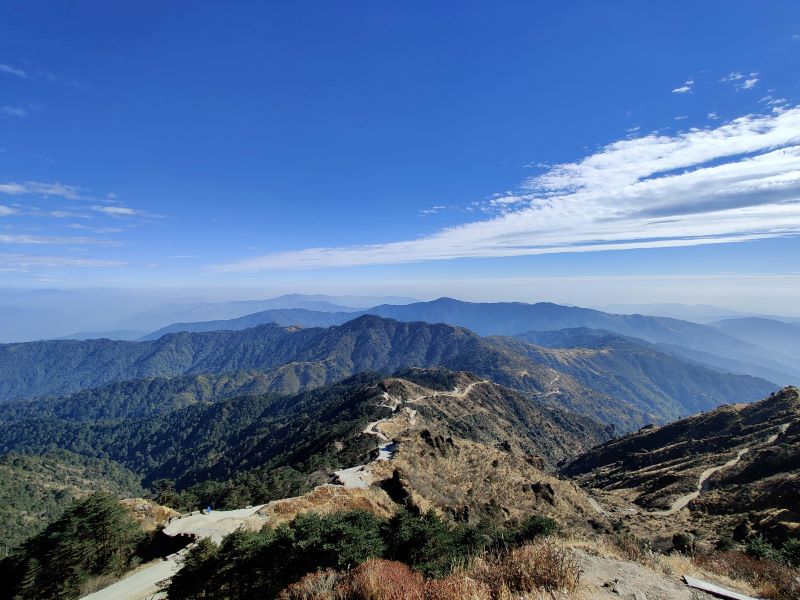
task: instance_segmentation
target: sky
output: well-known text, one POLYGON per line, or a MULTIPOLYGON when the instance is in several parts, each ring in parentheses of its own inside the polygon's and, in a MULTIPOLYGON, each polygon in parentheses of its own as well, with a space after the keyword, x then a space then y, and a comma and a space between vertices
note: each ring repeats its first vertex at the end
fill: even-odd
POLYGON ((233 299, 293 292, 380 293, 429 298, 447 295, 476 300, 548 300, 587 305, 618 302, 711 303, 736 309, 800 315, 800 3, 792 1, 620 2, 150 2, 39 2, 7 0, 0 5, 0 288, 165 290, 233 299))

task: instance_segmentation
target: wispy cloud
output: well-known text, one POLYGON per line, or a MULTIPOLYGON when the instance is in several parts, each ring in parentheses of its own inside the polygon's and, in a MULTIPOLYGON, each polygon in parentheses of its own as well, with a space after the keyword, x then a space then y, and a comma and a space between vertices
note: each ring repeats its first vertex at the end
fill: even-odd
POLYGON ((418 212, 419 215, 424 217, 429 215, 436 214, 441 211, 446 209, 448 207, 441 205, 436 205, 426 209, 420 209, 418 212))
POLYGON ((74 200, 86 199, 85 192, 89 190, 76 186, 66 185, 59 183, 46 183, 30 181, 19 183, 15 182, 5 183, 0 183, 0 194, 19 196, 28 195, 56 196, 74 200))
POLYGON ((6 216, 18 214, 19 211, 15 208, 3 205, 0 205, 0 216, 6 216))
POLYGON ((6 64, 0 64, 0 73, 5 74, 11 75, 22 78, 26 79, 30 79, 30 77, 26 71, 22 69, 13 67, 13 66, 6 64))
POLYGON ((102 259, 36 255, 20 253, 0 253, 0 270, 25 271, 32 269, 47 268, 70 267, 101 268, 121 267, 125 265, 124 262, 102 259))
POLYGON ((683 94, 691 92, 693 88, 695 81, 689 78, 683 85, 672 90, 672 93, 683 94))
POLYGON ((72 223, 67 225, 69 228, 83 231, 87 231, 93 233, 104 234, 119 233, 123 231, 123 228, 117 227, 104 227, 92 226, 79 223, 72 223))
POLYGON ((85 237, 63 236, 45 236, 22 234, 0 234, 0 244, 40 245, 99 244, 106 244, 111 243, 107 240, 85 237))
POLYGON ((748 75, 744 75, 739 72, 732 72, 721 78, 721 82, 726 83, 730 83, 738 89, 751 89, 756 86, 760 80, 757 72, 752 72, 748 75))
POLYGON ((93 210, 108 215, 118 217, 142 215, 144 213, 139 210, 128 207, 120 206, 105 206, 96 205, 89 207, 93 210))
POLYGON ((0 115, 3 115, 9 117, 24 118, 28 113, 25 107, 14 106, 4 105, 0 107, 0 115))
POLYGON ((212 267, 217 271, 230 272, 403 263, 462 258, 503 257, 555 253, 688 246, 738 242, 800 234, 800 106, 769 115, 747 115, 714 128, 696 129, 672 136, 655 134, 617 141, 577 162, 552 166, 543 174, 525 181, 518 193, 492 200, 506 209, 499 216, 449 228, 415 239, 360 246, 316 248, 274 253, 212 267))

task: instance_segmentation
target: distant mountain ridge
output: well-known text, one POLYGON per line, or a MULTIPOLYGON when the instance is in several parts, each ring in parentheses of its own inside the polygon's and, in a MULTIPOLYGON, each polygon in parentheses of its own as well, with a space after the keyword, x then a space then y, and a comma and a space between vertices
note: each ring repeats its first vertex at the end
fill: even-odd
POLYGON ((321 312, 300 308, 286 308, 263 311, 233 319, 187 323, 177 323, 167 326, 149 334, 140 337, 141 341, 155 340, 169 333, 188 332, 202 332, 222 330, 235 331, 267 324, 276 324, 282 326, 301 325, 305 327, 328 327, 341 324, 353 319, 355 315, 351 312, 321 312))
POLYGON ((483 338, 466 329, 445 324, 407 323, 366 314, 336 327, 302 329, 271 324, 243 330, 169 334, 146 342, 115 342, 107 340, 38 342, 0 346, 0 399, 7 401, 41 396, 70 394, 88 388, 101 388, 77 393, 74 399, 46 400, 38 406, 16 402, 0 413, 24 415, 40 409, 67 414, 76 410, 82 414, 111 415, 121 410, 160 411, 160 404, 200 402, 213 396, 206 388, 292 393, 331 383, 361 371, 372 370, 388 374, 409 367, 440 367, 471 372, 527 394, 537 402, 552 404, 627 430, 652 422, 662 422, 692 410, 709 409, 730 398, 745 402, 757 399, 775 388, 769 382, 680 365, 687 381, 665 385, 658 362, 679 365, 674 359, 648 351, 649 374, 639 369, 633 382, 625 381, 633 372, 630 360, 618 355, 616 361, 570 363, 558 358, 559 353, 530 346, 521 341, 483 338), (607 370, 606 379, 593 379, 588 371, 607 370), (190 377, 171 381, 139 381, 155 377, 190 377), (704 385, 711 388, 693 396, 704 385), (202 381, 191 378, 206 373, 202 381), (590 381, 603 391, 580 381, 590 381))
POLYGON ((365 315, 333 328, 285 328, 272 324, 244 330, 170 334, 153 341, 139 342, 116 342, 107 340, 35 342, 0 346, 0 399, 8 400, 67 393, 120 381, 168 375, 186 375, 256 369, 266 371, 267 388, 290 392, 331 383, 359 372, 371 370, 389 374, 399 369, 438 366, 477 373, 541 399, 626 429, 651 421, 653 417, 631 404, 587 388, 570 377, 492 344, 466 329, 443 324, 407 323, 365 315))
POLYGON ((444 323, 467 328, 481 335, 513 335, 533 331, 549 331, 578 328, 599 329, 661 345, 671 353, 681 357, 681 352, 691 359, 725 371, 747 374, 784 384, 800 382, 800 359, 785 358, 778 350, 764 347, 728 334, 713 327, 672 318, 637 315, 622 315, 606 313, 597 310, 546 303, 529 304, 516 302, 482 303, 465 302, 448 298, 441 298, 430 302, 422 302, 403 305, 380 305, 358 313, 345 314, 287 313, 263 312, 249 315, 247 319, 206 323, 187 323, 169 327, 146 337, 150 339, 164 333, 178 330, 199 331, 214 329, 230 329, 274 322, 307 326, 338 324, 366 313, 407 322, 422 321, 429 323, 444 323))

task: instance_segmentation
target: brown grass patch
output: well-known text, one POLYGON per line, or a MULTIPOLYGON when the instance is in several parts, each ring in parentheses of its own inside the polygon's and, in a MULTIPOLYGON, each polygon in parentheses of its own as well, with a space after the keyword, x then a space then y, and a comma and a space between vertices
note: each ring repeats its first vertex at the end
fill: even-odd
POLYGON ((424 596, 424 581, 422 575, 413 571, 403 563, 381 559, 371 559, 350 572, 347 600, 422 600, 424 596))
POLYGON ((771 600, 800 600, 800 574, 795 570, 768 560, 759 560, 737 551, 719 552, 708 555, 696 557, 693 562, 700 567, 712 573, 719 574, 734 580, 745 581, 759 591, 760 595, 771 600))
POLYGON ((425 600, 492 600, 492 595, 489 586, 470 577, 465 574, 455 574, 440 580, 430 580, 425 583, 425 600))
POLYGON ((550 540, 545 540, 517 548, 496 559, 479 559, 475 561, 471 573, 475 579, 487 585, 495 597, 507 596, 508 592, 525 593, 538 591, 561 592, 574 596, 578 593, 580 586, 580 569, 578 563, 568 549, 550 540))

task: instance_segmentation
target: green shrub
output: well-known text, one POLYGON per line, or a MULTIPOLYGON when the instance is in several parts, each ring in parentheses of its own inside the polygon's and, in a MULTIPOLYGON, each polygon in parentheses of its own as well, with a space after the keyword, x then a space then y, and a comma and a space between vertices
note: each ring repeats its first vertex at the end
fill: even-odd
POLYGON ((795 567, 800 567, 800 538, 791 538, 784 542, 780 550, 783 560, 788 564, 795 567))
POLYGON ((745 551, 747 555, 757 559, 765 559, 780 562, 782 558, 779 551, 760 534, 756 534, 748 538, 745 542, 745 551))
POLYGON ((512 538, 513 542, 517 544, 532 540, 536 538, 550 536, 556 534, 559 529, 558 523, 553 519, 549 517, 540 515, 534 515, 526 519, 514 530, 512 538))
POLYGON ((672 540, 673 549, 678 552, 685 555, 692 556, 695 554, 696 546, 695 536, 690 533, 674 533, 672 540))
POLYGON ((716 551, 724 552, 731 551, 736 549, 737 545, 734 539, 730 537, 726 536, 721 536, 718 540, 715 546, 716 551))

